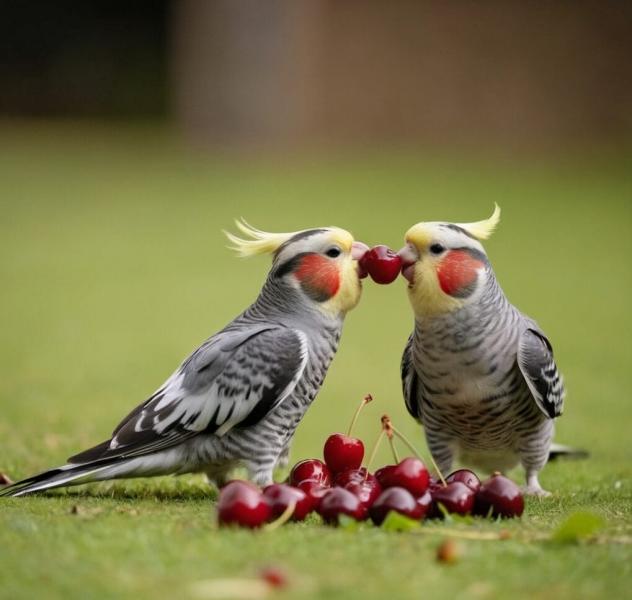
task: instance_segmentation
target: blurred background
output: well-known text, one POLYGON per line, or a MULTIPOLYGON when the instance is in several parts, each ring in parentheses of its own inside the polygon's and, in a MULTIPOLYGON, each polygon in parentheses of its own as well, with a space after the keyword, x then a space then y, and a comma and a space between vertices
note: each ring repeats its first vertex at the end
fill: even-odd
MULTIPOLYGON (((352 230, 360 240, 400 247, 405 230, 420 220, 472 221, 489 216, 496 201, 503 208, 503 223, 486 247, 509 299, 538 320, 553 340, 569 389, 567 414, 558 422, 561 441, 590 447, 613 464, 625 464, 632 456, 627 440, 630 409, 630 325, 632 193, 632 3, 590 0, 548 3, 500 2, 384 2, 179 0, 17 2, 0 0, 0 328, 3 343, 0 352, 0 466, 18 475, 43 467, 105 437, 119 418, 154 390, 196 345, 231 319, 255 297, 269 264, 264 258, 243 262, 230 255, 220 232, 240 215, 266 230, 293 230, 332 223, 352 230)), ((359 428, 368 441, 377 434, 379 416, 386 411, 423 446, 419 430, 405 414, 398 381, 399 358, 412 324, 403 281, 385 288, 367 282, 362 304, 349 316, 341 348, 320 397, 298 432, 294 459, 318 453, 328 432, 345 429, 357 402, 369 390, 376 396, 359 428)))

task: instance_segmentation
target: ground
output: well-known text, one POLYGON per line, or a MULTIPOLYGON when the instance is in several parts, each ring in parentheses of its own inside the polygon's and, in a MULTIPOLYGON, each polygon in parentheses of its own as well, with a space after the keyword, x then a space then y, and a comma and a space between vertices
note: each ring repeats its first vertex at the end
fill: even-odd
MULTIPOLYGON (((514 537, 504 541, 460 540, 461 560, 449 567, 435 562, 435 549, 443 538, 427 529, 408 533, 391 533, 369 528, 354 532, 324 528, 316 518, 271 532, 216 530, 213 517, 215 496, 199 477, 168 478, 100 485, 47 496, 0 500, 0 598, 196 598, 197 581, 228 577, 251 578, 265 565, 278 565, 288 571, 292 587, 279 597, 334 598, 577 598, 624 597, 632 584, 632 452, 629 440, 631 375, 630 328, 632 193, 631 152, 586 152, 545 158, 457 156, 418 151, 301 157, 210 156, 184 149, 169 129, 146 125, 3 124, 0 139, 0 327, 3 342, 0 351, 0 470, 18 478, 63 462, 69 455, 105 438, 119 419, 156 388, 199 342, 222 326, 253 299, 269 265, 266 258, 239 260, 231 255, 220 232, 241 215, 263 229, 287 230, 333 224, 351 229, 362 241, 400 247, 405 229, 419 220, 471 221, 489 216, 496 201, 503 209, 501 226, 485 246, 508 297, 539 322, 552 341, 569 389, 565 413, 558 423, 558 441, 591 450, 589 461, 552 463, 542 474, 542 484, 554 493, 551 498, 529 500, 521 521, 445 527, 494 533, 507 528, 514 537), (526 539, 545 536, 577 509, 603 516, 607 524, 592 541, 572 545, 526 539)), ((403 280, 388 287, 367 283, 361 304, 348 318, 340 350, 315 405, 298 430, 292 459, 319 456, 327 434, 345 429, 359 399, 369 391, 376 397, 361 419, 357 432, 371 445, 384 412, 425 452, 421 431, 406 414, 399 389, 398 362, 412 323, 403 280)), ((389 460, 386 447, 377 455, 380 465, 389 460)), ((521 481, 518 468, 509 475, 521 481)))

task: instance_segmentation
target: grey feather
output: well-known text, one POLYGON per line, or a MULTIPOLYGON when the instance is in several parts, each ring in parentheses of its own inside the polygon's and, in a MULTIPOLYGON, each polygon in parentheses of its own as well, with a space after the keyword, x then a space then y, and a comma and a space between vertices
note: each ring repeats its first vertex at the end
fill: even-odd
POLYGON ((119 456, 132 457, 162 450, 179 444, 201 432, 223 435, 233 427, 242 424, 253 425, 286 398, 296 384, 305 367, 307 356, 305 340, 301 333, 292 329, 267 327, 237 332, 220 333, 192 354, 156 394, 119 424, 110 443, 104 448, 102 444, 95 448, 99 454, 92 455, 87 451, 69 459, 73 463, 119 456))
POLYGON ((412 333, 409 337, 402 356, 401 365, 401 372, 402 386, 406 407, 409 413, 413 418, 422 423, 421 404, 418 400, 418 379, 413 362, 413 336, 412 333))
POLYGON ((565 392, 563 381, 555 363, 551 345, 547 338, 540 332, 532 328, 528 328, 522 334, 519 340, 517 358, 519 367, 538 407, 548 418, 554 418, 562 415, 565 392))

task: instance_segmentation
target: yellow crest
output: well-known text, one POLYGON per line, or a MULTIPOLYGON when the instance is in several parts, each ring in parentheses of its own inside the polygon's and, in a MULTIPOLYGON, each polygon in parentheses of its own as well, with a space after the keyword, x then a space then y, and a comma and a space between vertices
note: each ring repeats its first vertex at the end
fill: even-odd
POLYGON ((301 231, 286 233, 271 233, 260 230, 250 225, 243 218, 235 221, 237 227, 246 238, 239 237, 226 231, 223 232, 231 243, 230 248, 234 250, 240 257, 246 257, 275 252, 286 242, 301 231))
POLYGON ((493 214, 487 219, 471 223, 456 224, 457 226, 462 228, 475 238, 479 240, 485 240, 489 238, 497 226, 500 220, 500 215, 501 211, 499 206, 495 202, 495 208, 493 214))

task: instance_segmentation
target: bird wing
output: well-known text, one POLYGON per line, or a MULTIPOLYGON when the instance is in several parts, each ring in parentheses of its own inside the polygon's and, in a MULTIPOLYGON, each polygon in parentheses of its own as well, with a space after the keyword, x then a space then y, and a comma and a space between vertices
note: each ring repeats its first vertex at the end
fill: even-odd
POLYGON ((418 390, 419 380, 413 362, 412 350, 413 342, 413 335, 411 334, 408 340, 403 353, 401 364, 401 374, 403 394, 406 406, 411 416, 420 422, 422 421, 421 406, 419 400, 418 390))
POLYGON ((517 357, 518 365, 539 409, 549 418, 554 418, 562 415, 565 392, 563 379, 557 368, 554 358, 552 347, 548 339, 539 331, 533 328, 528 328, 522 334, 519 340, 517 357))
POLYGON ((234 427, 245 427, 254 425, 290 395, 302 375, 308 360, 307 335, 297 330, 278 326, 243 331, 235 330, 221 332, 197 349, 152 397, 132 411, 116 428, 110 440, 70 458, 68 462, 77 463, 119 456, 139 456, 176 445, 202 432, 222 436, 234 427))

